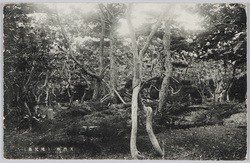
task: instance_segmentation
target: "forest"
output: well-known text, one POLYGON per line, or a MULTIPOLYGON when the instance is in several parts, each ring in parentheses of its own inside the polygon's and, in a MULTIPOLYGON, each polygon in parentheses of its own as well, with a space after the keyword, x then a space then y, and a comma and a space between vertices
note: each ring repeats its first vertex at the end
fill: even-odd
POLYGON ((3 116, 4 158, 9 159, 110 159, 129 160, 133 159, 146 160, 245 160, 247 155, 247 23, 246 4, 234 3, 198 3, 194 4, 142 3, 10 3, 3 6, 3 89, 4 97, 3 116))

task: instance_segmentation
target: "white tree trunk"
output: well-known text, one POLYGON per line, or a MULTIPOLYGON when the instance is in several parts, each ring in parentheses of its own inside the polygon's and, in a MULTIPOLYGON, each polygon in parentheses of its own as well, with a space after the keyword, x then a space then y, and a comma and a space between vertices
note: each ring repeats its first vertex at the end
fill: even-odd
POLYGON ((130 146, 131 155, 133 159, 139 158, 138 157, 138 152, 136 144, 137 132, 138 122, 137 118, 138 106, 138 97, 140 88, 140 84, 139 84, 133 89, 132 100, 132 104, 131 109, 132 107, 131 113, 132 127, 131 131, 130 146))

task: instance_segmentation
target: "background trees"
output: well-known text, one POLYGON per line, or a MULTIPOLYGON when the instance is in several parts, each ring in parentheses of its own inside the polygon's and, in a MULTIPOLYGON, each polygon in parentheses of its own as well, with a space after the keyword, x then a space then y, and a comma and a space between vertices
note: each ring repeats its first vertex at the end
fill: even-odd
MULTIPOLYGON (((157 140, 153 130, 153 121, 160 125, 162 120, 164 124, 175 125, 175 117, 171 114, 187 108, 192 108, 191 104, 201 104, 206 105, 236 101, 243 102, 246 98, 246 15, 245 6, 241 4, 203 4, 191 5, 190 10, 195 14, 199 14, 202 27, 186 30, 178 20, 181 12, 176 12, 178 7, 165 5, 157 6, 156 10, 145 10, 147 4, 135 4, 133 9, 130 5, 116 3, 104 4, 85 4, 81 7, 70 3, 68 7, 58 5, 34 4, 21 4, 5 4, 4 9, 4 114, 7 124, 13 125, 23 120, 26 115, 38 118, 38 114, 41 108, 59 108, 67 106, 77 109, 81 107, 85 108, 82 114, 96 113, 91 115, 89 119, 108 124, 108 119, 118 123, 117 117, 98 118, 94 117, 103 116, 103 111, 108 108, 113 110, 109 114, 122 114, 123 126, 132 125, 130 147, 133 158, 141 157, 136 145, 137 131, 140 131, 139 123, 140 119, 145 119, 144 125, 155 150, 160 156, 164 155, 161 144, 157 140), (131 119, 122 109, 131 105, 131 119), (156 109, 162 113, 154 116, 159 119, 153 120, 153 113, 156 109), (240 88, 238 83, 243 84, 240 88)), ((180 10, 184 12, 184 8, 179 7, 180 10)))
MULTIPOLYGON (((42 95, 49 86, 48 81, 50 76, 49 73, 53 76, 53 71, 54 54, 50 53, 51 45, 53 41, 50 36, 50 32, 47 27, 43 27, 34 20, 34 13, 41 12, 34 4, 9 4, 5 6, 4 13, 5 14, 4 21, 4 48, 5 46, 4 55, 4 75, 5 105, 5 109, 9 106, 16 107, 19 113, 24 114, 24 112, 29 113, 34 112, 33 108, 40 100, 42 95), (26 110, 21 108, 25 106, 26 110)), ((4 110, 8 113, 11 110, 4 110)))

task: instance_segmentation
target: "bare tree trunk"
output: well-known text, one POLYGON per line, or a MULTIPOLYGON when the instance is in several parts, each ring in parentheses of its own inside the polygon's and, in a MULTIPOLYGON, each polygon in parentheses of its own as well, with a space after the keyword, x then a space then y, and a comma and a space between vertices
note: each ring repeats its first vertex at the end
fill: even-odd
POLYGON ((165 62, 164 61, 165 71, 164 76, 161 87, 159 94, 159 105, 158 112, 161 112, 164 108, 166 105, 168 93, 169 89, 168 90, 170 79, 170 78, 172 75, 172 65, 171 61, 170 46, 170 25, 168 21, 165 21, 165 33, 163 37, 163 41, 165 62))

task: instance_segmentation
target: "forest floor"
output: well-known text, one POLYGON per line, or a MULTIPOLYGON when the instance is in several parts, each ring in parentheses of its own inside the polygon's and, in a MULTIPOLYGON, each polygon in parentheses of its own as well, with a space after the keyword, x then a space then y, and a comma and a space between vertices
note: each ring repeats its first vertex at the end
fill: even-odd
MULTIPOLYGON (((246 126, 240 126, 238 121, 246 118, 246 112, 234 114, 225 120, 222 125, 215 125, 195 127, 184 129, 170 129, 157 133, 156 136, 164 150, 164 157, 160 157, 156 156, 146 133, 138 134, 137 141, 137 145, 138 149, 141 153, 141 159, 187 160, 246 160, 247 140, 247 135, 246 126)), ((58 134, 60 130, 57 125, 57 128, 52 128, 43 132, 41 131, 31 132, 27 130, 19 132, 6 130, 4 133, 4 157, 7 159, 118 159, 122 160, 127 159, 131 159, 129 145, 129 135, 121 137, 114 137, 110 140, 104 141, 100 141, 96 138, 92 138, 87 140, 82 136, 66 135, 62 135, 58 134), (54 139, 57 141, 52 144, 48 147, 45 142, 54 139), (72 142, 73 139, 77 139, 76 141, 72 142), (58 133, 56 135, 52 133, 58 133)), ((65 130, 65 126, 61 125, 61 130, 65 130)), ((47 127, 52 124, 47 123, 47 127)))

